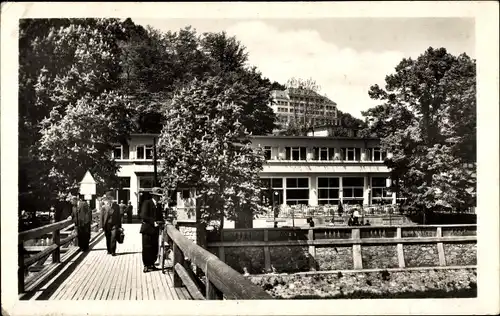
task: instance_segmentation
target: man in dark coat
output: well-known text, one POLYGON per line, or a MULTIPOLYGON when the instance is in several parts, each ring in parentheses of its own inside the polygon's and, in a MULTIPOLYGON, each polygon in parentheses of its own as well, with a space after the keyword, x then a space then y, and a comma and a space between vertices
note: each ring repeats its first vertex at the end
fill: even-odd
POLYGON ((159 203, 160 198, 162 195, 161 188, 152 188, 151 197, 149 197, 142 203, 140 216, 142 220, 140 231, 142 235, 142 259, 144 266, 144 273, 155 270, 155 262, 157 258, 159 243, 159 226, 163 220, 159 203))
POLYGON ((91 231, 92 213, 88 204, 84 201, 79 200, 77 196, 73 196, 72 199, 72 213, 70 217, 74 222, 77 233, 77 239, 79 248, 83 251, 89 251, 89 246, 91 231))
POLYGON ((128 206, 123 202, 125 201, 121 200, 119 206, 118 204, 120 211, 120 213, 122 217, 122 221, 124 220, 126 208, 128 206))
POLYGON ((127 219, 128 223, 132 223, 132 219, 133 207, 131 201, 129 201, 127 206, 126 209, 127 219))
POLYGON ((101 210, 101 227, 104 231, 106 239, 107 254, 116 255, 117 234, 122 225, 120 210, 118 205, 115 201, 114 203, 112 195, 109 191, 104 198, 104 204, 101 210))

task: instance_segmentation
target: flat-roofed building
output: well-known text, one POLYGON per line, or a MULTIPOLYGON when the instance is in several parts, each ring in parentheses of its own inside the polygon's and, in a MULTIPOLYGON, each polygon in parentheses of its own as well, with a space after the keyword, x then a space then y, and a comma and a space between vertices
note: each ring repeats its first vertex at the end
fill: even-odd
MULTIPOLYGON (((329 204, 336 205, 340 202, 344 204, 386 204, 395 203, 397 196, 386 187, 386 179, 390 176, 390 171, 383 162, 387 154, 380 149, 380 141, 376 139, 322 137, 318 136, 252 136, 252 145, 264 149, 266 161, 260 175, 263 181, 262 189, 275 195, 277 204, 286 205, 303 204, 313 206, 329 204)), ((131 201, 135 211, 140 206, 141 192, 149 191, 153 186, 154 169, 153 160, 153 145, 156 134, 133 134, 127 144, 115 147, 113 154, 119 166, 120 187, 115 190, 117 200, 131 201)), ((180 188, 176 194, 178 208, 194 207, 193 191, 188 188, 180 188)))

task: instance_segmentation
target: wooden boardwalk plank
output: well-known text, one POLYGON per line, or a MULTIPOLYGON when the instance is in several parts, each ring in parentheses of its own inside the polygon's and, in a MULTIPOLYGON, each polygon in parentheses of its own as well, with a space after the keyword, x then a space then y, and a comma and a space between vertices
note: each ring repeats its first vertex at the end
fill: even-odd
POLYGON ((161 275, 160 278, 161 284, 162 286, 165 290, 165 295, 167 300, 174 300, 174 296, 172 293, 173 288, 172 290, 168 285, 167 280, 168 277, 169 279, 169 271, 166 271, 166 273, 161 275))
POLYGON ((79 259, 78 264, 66 278, 57 287, 50 296, 49 300, 158 300, 191 299, 185 288, 173 289, 172 272, 167 270, 164 275, 160 270, 147 273, 143 273, 142 256, 142 237, 139 232, 139 224, 123 224, 127 233, 124 244, 118 244, 117 256, 114 257, 106 253, 106 241, 104 237, 86 254, 79 259))
MULTIPOLYGON (((98 254, 102 257, 101 266, 101 268, 96 268, 96 282, 94 283, 92 288, 87 296, 87 299, 95 300, 100 298, 97 297, 102 284, 105 282, 105 277, 111 268, 110 266, 106 266, 104 263, 108 256, 105 247, 104 250, 97 250, 101 253, 98 254)), ((105 246, 105 240, 104 242, 104 248, 105 246)))
POLYGON ((97 291, 96 298, 98 300, 106 300, 109 289, 113 276, 114 276, 113 271, 117 269, 117 265, 115 260, 110 260, 110 258, 114 258, 110 255, 106 253, 108 252, 106 250, 101 254, 106 258, 103 262, 104 268, 106 272, 102 277, 103 281, 99 286, 97 291))
MULTIPOLYGON (((95 299, 94 298, 94 294, 92 294, 96 292, 92 291, 97 287, 100 282, 102 282, 103 274, 102 276, 103 271, 96 268, 91 274, 89 278, 88 286, 86 288, 83 292, 82 295, 82 299, 87 300, 95 299)), ((96 267, 103 266, 103 261, 105 260, 105 256, 101 254, 95 254, 100 258, 96 267)), ((95 250, 96 252, 102 250, 95 250)))
POLYGON ((78 265, 76 269, 72 272, 71 276, 76 276, 74 277, 69 277, 64 281, 62 285, 63 287, 58 298, 63 300, 72 299, 75 293, 75 288, 77 289, 79 285, 83 282, 85 274, 91 266, 93 262, 97 259, 94 255, 89 258, 90 252, 85 259, 78 265))
POLYGON ((77 286, 73 299, 80 300, 84 299, 85 292, 87 292, 92 280, 94 275, 97 274, 96 267, 100 267, 100 262, 102 262, 102 256, 100 256, 94 252, 90 252, 87 256, 93 256, 94 260, 88 265, 88 269, 82 271, 83 275, 83 280, 77 286))

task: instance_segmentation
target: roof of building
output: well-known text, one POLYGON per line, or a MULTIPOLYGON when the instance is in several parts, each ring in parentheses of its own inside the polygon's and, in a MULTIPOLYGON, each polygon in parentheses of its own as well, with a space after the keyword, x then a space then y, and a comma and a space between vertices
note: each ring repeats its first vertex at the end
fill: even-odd
POLYGON ((264 139, 267 138, 269 139, 273 138, 280 139, 305 139, 310 140, 317 139, 338 140, 380 140, 380 138, 370 137, 363 138, 359 137, 342 137, 320 136, 291 136, 271 135, 253 135, 249 137, 258 139, 260 138, 264 139))

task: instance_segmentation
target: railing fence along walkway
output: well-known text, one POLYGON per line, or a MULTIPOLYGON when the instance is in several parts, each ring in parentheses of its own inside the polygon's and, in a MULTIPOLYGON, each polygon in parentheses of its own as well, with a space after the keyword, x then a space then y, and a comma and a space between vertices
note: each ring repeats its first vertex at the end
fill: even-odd
MULTIPOLYGON (((61 263, 61 253, 65 252, 65 257, 70 257, 78 251, 78 247, 71 247, 71 244, 77 236, 75 231, 72 231, 74 225, 71 219, 61 221, 18 233, 18 291, 20 294, 33 289, 53 276, 57 271, 61 263), (36 246, 25 246, 25 243, 35 240, 45 240, 50 237, 51 242, 50 245, 36 246), (36 264, 38 269, 33 269, 34 275, 29 275, 29 268, 36 264), (46 259, 51 256, 51 262, 46 265, 46 259)), ((100 234, 96 234, 99 224, 98 224, 100 212, 93 212, 91 228, 92 231, 91 242, 100 234)))
POLYGON ((202 300, 239 299, 273 299, 262 288, 254 284, 239 273, 223 262, 219 258, 208 251, 195 244, 184 236, 172 225, 168 224, 166 228, 168 238, 172 245, 174 257, 173 261, 174 273, 174 287, 186 286, 189 292, 194 299, 202 300), (204 278, 192 270, 193 265, 200 269, 204 275, 204 278))
MULTIPOLYGON (((173 271, 166 271, 165 275, 157 271, 142 274, 141 253, 141 236, 139 232, 140 224, 124 224, 126 241, 118 246, 117 256, 113 257, 106 254, 106 247, 102 232, 93 233, 90 252, 81 253, 78 247, 69 247, 61 258, 61 248, 71 243, 77 237, 75 232, 66 232, 67 236, 61 239, 61 232, 73 228, 72 220, 65 220, 17 234, 20 251, 24 247, 26 241, 43 238, 50 234, 53 244, 37 248, 38 252, 26 258, 24 252, 20 252, 18 274, 20 299, 78 299, 122 300, 147 299, 271 299, 272 297, 206 250, 195 244, 184 236, 171 224, 166 225, 166 236, 173 248, 173 271), (48 256, 52 256, 52 262, 30 277, 26 278, 25 273, 29 267, 40 261, 44 261, 48 256)), ((95 212, 92 227, 95 231, 98 226, 99 213, 95 212)))
POLYGON ((361 250, 362 246, 381 245, 396 246, 399 268, 405 268, 405 258, 402 245, 421 244, 436 244, 439 261, 439 266, 447 266, 443 244, 456 243, 475 243, 477 239, 476 232, 478 226, 470 224, 461 224, 459 225, 428 225, 396 226, 369 226, 335 227, 291 228, 225 229, 221 232, 208 232, 208 249, 214 249, 221 261, 226 261, 226 249, 261 248, 264 253, 264 267, 266 272, 271 272, 271 248, 288 247, 308 247, 308 253, 311 259, 311 270, 315 270, 313 263, 316 257, 316 247, 334 247, 339 246, 352 247, 353 269, 363 269, 361 250))

